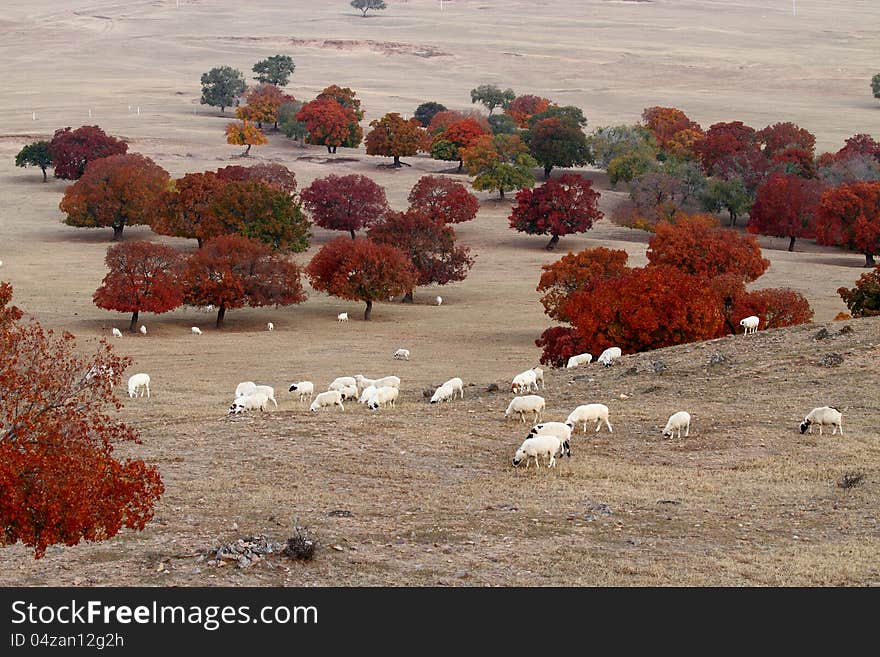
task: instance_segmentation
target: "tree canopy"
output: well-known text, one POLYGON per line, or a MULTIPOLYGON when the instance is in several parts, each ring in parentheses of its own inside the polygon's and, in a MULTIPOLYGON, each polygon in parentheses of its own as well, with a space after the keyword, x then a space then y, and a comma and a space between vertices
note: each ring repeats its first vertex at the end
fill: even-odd
POLYGON ((222 66, 213 68, 201 76, 202 92, 200 103, 220 108, 221 112, 225 112, 225 108, 235 106, 239 97, 244 94, 247 88, 243 74, 238 70, 228 66, 222 66))
POLYGON ((39 167, 43 175, 43 182, 47 182, 47 176, 46 171, 53 163, 48 141, 43 140, 34 142, 23 147, 17 154, 15 158, 15 165, 19 167, 25 167, 30 165, 39 167))
POLYGON ((266 83, 278 86, 286 86, 295 68, 295 65, 292 58, 287 55, 278 54, 269 57, 256 63, 252 69, 255 74, 254 78, 261 83, 266 83))

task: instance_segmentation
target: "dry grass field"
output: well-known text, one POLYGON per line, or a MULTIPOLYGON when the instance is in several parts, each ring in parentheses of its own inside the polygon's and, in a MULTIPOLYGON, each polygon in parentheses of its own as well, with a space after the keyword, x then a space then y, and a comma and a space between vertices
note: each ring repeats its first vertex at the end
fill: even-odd
MULTIPOLYGON (((547 419, 562 419, 581 402, 608 403, 615 432, 576 436, 572 456, 554 470, 514 470, 509 461, 528 429, 503 418, 510 376, 537 363, 536 337, 548 325, 535 290, 541 266, 569 250, 604 245, 628 250, 633 264, 643 265, 647 234, 601 222, 586 235, 562 238, 556 255, 543 250, 546 239, 515 233, 506 226, 510 205, 483 194, 477 220, 455 227, 462 243, 472 246, 478 260, 466 282, 416 292, 416 305, 376 304, 371 322, 360 321, 362 306, 310 291, 308 302, 291 308, 229 311, 223 332, 214 331, 212 317, 191 308, 142 318, 150 334, 116 340, 117 347, 153 378, 151 400, 127 400, 121 414, 140 431, 144 444, 120 450, 159 465, 167 490, 145 532, 124 532, 109 542, 52 548, 36 563, 21 545, 0 549, 0 585, 859 585, 880 583, 880 448, 878 444, 880 320, 830 321, 844 306, 834 290, 857 280, 863 256, 804 243, 788 254, 786 240, 761 239, 772 266, 759 285, 793 287, 808 296, 818 324, 622 357, 613 367, 547 373, 547 419), (323 387, 337 375, 400 375, 404 394, 397 408, 371 413, 356 405, 312 415, 286 391, 290 382, 306 378, 323 387), (295 520, 315 530, 321 545, 314 561, 302 565, 279 557, 247 569, 210 567, 195 554, 258 532, 286 539, 295 520), (237 382, 249 379, 276 386, 280 409, 231 420, 224 415, 237 382), (800 436, 796 426, 808 409, 828 403, 844 409, 845 436, 800 436), (454 376, 466 380, 465 398, 439 407, 426 404, 421 389, 454 376), (669 414, 684 407, 695 416, 688 439, 662 440, 659 433, 669 414), (818 342, 813 337, 822 326, 854 332, 818 342), (838 485, 845 473, 862 473, 862 482, 848 490, 838 485), (838 368, 819 364, 829 351, 844 356, 838 368), (390 359, 399 346, 412 350, 409 363, 390 359), (347 310, 353 321, 339 326, 334 316, 347 310), (715 352, 726 360, 710 367, 715 352)), ((128 317, 99 310, 91 303, 112 231, 66 228, 57 207, 66 183, 12 165, 21 146, 60 127, 98 124, 176 175, 239 163, 240 148, 224 144, 224 116, 198 103, 200 73, 224 63, 249 72, 253 63, 274 53, 289 53, 298 65, 287 91, 305 100, 333 82, 357 90, 369 120, 434 99, 452 108, 470 108, 468 90, 486 81, 582 107, 592 127, 635 122, 646 105, 676 105, 702 124, 738 119, 757 127, 790 120, 816 133, 818 150, 836 150, 852 133, 880 134, 880 109, 868 90, 880 34, 880 7, 875 2, 802 0, 793 18, 790 1, 448 1, 388 1, 388 10, 364 19, 343 0, 321 3, 273 0, 250 5, 218 0, 125 1, 37 0, 4 8, 0 60, 6 84, 0 101, 0 278, 14 283, 15 302, 50 327, 73 331, 84 350, 128 317)), ((422 174, 448 170, 448 164, 416 156, 396 172, 359 150, 302 148, 276 134, 248 160, 281 162, 295 171, 301 187, 329 173, 364 173, 383 185, 396 209, 422 174)), ((587 171, 602 192, 601 207, 607 213, 621 197, 598 171, 587 171)), ((127 228, 126 239, 147 238, 192 250, 194 243, 127 228)), ((315 227, 311 250, 294 257, 302 264, 334 234, 315 227)))

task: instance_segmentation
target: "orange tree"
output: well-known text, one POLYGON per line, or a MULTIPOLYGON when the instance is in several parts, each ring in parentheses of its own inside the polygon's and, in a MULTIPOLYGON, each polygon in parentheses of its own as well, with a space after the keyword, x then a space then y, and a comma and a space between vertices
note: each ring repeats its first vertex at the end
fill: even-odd
POLYGON ((151 225, 161 212, 161 198, 171 182, 168 173, 147 157, 134 153, 106 157, 91 162, 82 177, 66 189, 59 207, 67 216, 64 223, 78 227, 113 227, 113 240, 120 240, 126 225, 151 225))
POLYGON ((183 299, 178 280, 183 261, 181 254, 171 247, 144 241, 134 241, 114 245, 109 248, 105 260, 109 270, 93 297, 94 304, 102 309, 132 313, 129 330, 134 332, 140 311, 159 313, 167 312, 181 305, 183 299))
POLYGON ((356 97, 356 93, 351 88, 335 85, 329 85, 315 99, 331 99, 336 101, 345 111, 348 118, 348 135, 341 145, 350 148, 357 148, 363 139, 363 131, 359 124, 364 118, 364 112, 361 108, 361 101, 356 97))
POLYGON ((527 128, 529 119, 534 115, 539 114, 547 110, 553 103, 548 99, 528 94, 514 98, 504 109, 504 113, 511 117, 519 128, 527 128))
POLYGON ((247 104, 236 109, 236 115, 239 119, 257 123, 258 128, 262 128, 263 123, 274 123, 274 129, 278 130, 278 110, 285 103, 295 101, 292 96, 284 93, 276 86, 272 84, 259 84, 245 94, 247 104))
POLYGON ((440 160, 451 161, 459 160, 458 172, 462 170, 463 164, 461 157, 461 150, 467 147, 477 138, 488 133, 474 118, 467 118, 450 124, 442 130, 430 136, 430 153, 432 158, 440 160))
POLYGON ((304 123, 308 132, 307 143, 327 146, 328 153, 335 153, 338 147, 348 145, 351 141, 352 125, 357 126, 358 120, 354 110, 341 104, 332 97, 320 97, 302 106, 295 116, 296 120, 304 123))
POLYGON ((206 238, 226 232, 213 208, 212 204, 220 189, 227 184, 216 173, 210 172, 189 173, 172 182, 171 188, 163 194, 160 211, 153 221, 152 229, 159 234, 196 239, 200 248, 206 238))
POLYGON ((628 256, 624 250, 612 250, 601 246, 576 253, 569 253, 553 263, 542 266, 542 274, 536 290, 545 294, 540 299, 548 316, 558 321, 567 322, 571 319, 566 308, 566 304, 573 293, 579 290, 585 290, 605 279, 623 276, 631 270, 626 266, 628 256))
POLYGON ((249 153, 250 149, 253 145, 261 145, 269 143, 262 131, 246 119, 239 123, 234 122, 227 124, 226 129, 227 143, 234 145, 246 145, 247 147, 241 155, 246 157, 249 153))
POLYGON ((223 235, 208 240, 202 248, 191 255, 182 272, 181 283, 185 303, 194 306, 212 305, 218 309, 216 328, 222 328, 227 309, 245 307, 284 306, 302 303, 306 297, 300 278, 302 273, 297 265, 261 242, 239 235, 223 235))
POLYGON ((530 188, 536 183, 531 169, 538 164, 528 153, 528 149, 518 134, 500 134, 495 136, 484 135, 474 140, 461 154, 468 173, 475 177, 471 185, 478 190, 499 190, 499 199, 504 199, 506 191, 530 188))
POLYGON ((835 245, 862 252, 865 256, 865 267, 875 267, 874 256, 880 248, 880 181, 846 183, 824 192, 820 199, 816 227, 817 242, 821 244, 835 245))
POLYGON ((412 156, 426 147, 425 131, 418 120, 414 118, 405 120, 397 113, 392 112, 370 123, 372 129, 365 138, 366 150, 367 154, 393 157, 393 167, 398 168, 407 164, 400 161, 400 157, 412 156))
MULTIPOLYGON (((35 559, 43 556, 48 546, 56 544, 77 545, 81 540, 102 541, 113 537, 124 527, 140 531, 153 516, 155 504, 165 490, 157 469, 136 458, 117 459, 113 453, 115 443, 139 441, 135 430, 107 413, 108 407, 122 407, 112 390, 132 359, 118 356, 104 339, 94 354, 80 357, 72 334, 66 332, 59 335, 42 328, 38 322, 21 322, 7 309, 0 307, 0 317, 6 316, 0 330, 0 426, 0 546, 19 542, 33 548, 35 559)), ((9 288, 0 286, 0 302, 8 296, 9 288)))
POLYGON ((418 275, 406 254, 397 248, 363 239, 351 240, 343 236, 326 243, 313 257, 306 269, 312 286, 316 289, 341 298, 366 302, 364 321, 370 321, 373 302, 404 294, 415 286, 418 275))

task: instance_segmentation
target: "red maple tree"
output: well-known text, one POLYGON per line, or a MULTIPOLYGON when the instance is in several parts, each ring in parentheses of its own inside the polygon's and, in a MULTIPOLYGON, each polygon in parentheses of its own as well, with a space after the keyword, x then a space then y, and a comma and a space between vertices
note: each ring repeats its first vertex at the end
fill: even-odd
POLYGON ((225 229, 220 223, 212 208, 212 204, 220 189, 227 183, 214 172, 187 173, 181 178, 173 181, 170 189, 163 194, 160 213, 153 219, 152 228, 157 234, 196 239, 200 248, 205 240, 209 237, 225 233, 225 229))
POLYGON ((747 229, 750 233, 790 238, 788 251, 793 251, 797 238, 815 238, 816 214, 819 202, 821 187, 820 182, 790 174, 772 173, 758 189, 756 199, 751 210, 747 229))
POLYGON ((709 279, 724 274, 735 274, 745 281, 753 281, 762 275, 771 263, 762 257, 761 250, 754 237, 740 234, 735 231, 715 226, 712 217, 697 216, 681 216, 674 224, 664 221, 657 224, 654 234, 649 242, 647 256, 650 266, 670 266, 688 274, 709 279))
POLYGON ((464 111, 456 110, 444 110, 436 113, 426 127, 426 133, 430 139, 443 132, 451 125, 462 121, 469 120, 475 121, 484 134, 489 134, 493 131, 485 115, 478 111, 474 110, 468 110, 464 111))
POLYGON ((736 300, 733 312, 733 319, 735 326, 739 328, 739 320, 749 316, 759 316, 759 329, 774 329, 807 323, 813 320, 813 311, 807 299, 800 293, 789 288, 765 288, 740 295, 736 300))
POLYGON ((222 328, 226 310, 243 307, 284 306, 302 303, 306 297, 300 278, 302 273, 296 264, 259 241, 238 235, 223 235, 208 240, 202 248, 191 255, 182 272, 181 283, 185 303, 194 306, 214 305, 218 310, 216 328, 222 328))
POLYGON ((825 191, 820 199, 816 225, 817 242, 821 244, 835 245, 862 252, 866 258, 865 267, 875 267, 874 256, 880 248, 880 181, 847 183, 825 191))
POLYGON ((400 161, 401 157, 414 155, 427 147, 425 130, 417 119, 413 118, 406 120, 397 113, 392 112, 370 123, 372 129, 366 136, 365 141, 367 154, 384 156, 393 158, 393 167, 398 168, 406 164, 400 161))
POLYGON ((257 180, 290 194, 296 193, 297 185, 296 174, 280 163, 266 162, 248 166, 233 165, 217 169, 216 176, 223 181, 238 181, 257 180))
POLYGON ((325 88, 316 98, 321 99, 329 98, 334 100, 341 105, 351 118, 348 124, 348 138, 340 145, 351 148, 357 148, 363 139, 363 131, 359 124, 364 118, 364 112, 361 108, 361 101, 356 97, 356 93, 351 89, 347 87, 341 87, 334 84, 325 88))
POLYGON ((93 296, 93 302, 101 309, 132 313, 129 330, 134 332, 141 311, 160 314, 174 309, 182 304, 183 296, 179 284, 179 277, 183 262, 182 254, 170 247, 145 241, 134 241, 114 245, 109 248, 105 260, 109 270, 93 296))
POLYGON ((480 206, 477 197, 472 193, 461 183, 446 177, 427 175, 421 177, 411 190, 408 198, 410 210, 427 213, 441 223, 459 223, 475 219, 480 206))
POLYGON ((813 134, 791 122, 772 124, 757 132, 755 136, 766 157, 771 159, 776 155, 792 148, 800 149, 808 152, 812 158, 814 151, 816 138, 813 134))
POLYGON ((701 140, 694 144, 694 149, 706 174, 729 178, 734 175, 738 175, 750 184, 756 182, 756 171, 762 173, 768 166, 767 159, 760 150, 755 130, 739 121, 718 123, 711 125, 701 140))
MULTIPOLYGON (((367 232, 368 238, 376 243, 394 246, 407 254, 417 273, 416 285, 423 286, 432 284, 443 285, 456 281, 464 280, 474 263, 469 247, 457 245, 454 229, 423 212, 409 211, 404 213, 393 212, 386 214, 382 221, 371 226, 367 232)), ((413 288, 405 293, 403 301, 412 303, 413 299, 413 288)))
POLYGON ((536 346, 543 350, 539 361, 543 364, 558 367, 564 367, 572 356, 587 352, 590 347, 588 342, 582 338, 574 327, 552 326, 543 331, 540 336, 535 342, 536 346))
POLYGON ((345 107, 333 98, 329 97, 320 97, 304 105, 295 116, 296 120, 305 123, 308 133, 307 141, 312 144, 325 145, 329 153, 336 153, 337 147, 349 144, 352 124, 357 124, 358 120, 353 109, 345 107))
POLYGON ((91 356, 79 356, 73 335, 67 332, 57 335, 36 323, 9 320, 0 327, 0 423, 0 546, 20 542, 33 548, 35 558, 41 558, 50 544, 77 545, 81 540, 98 541, 113 537, 124 527, 140 531, 153 516, 155 504, 165 490, 157 469, 136 458, 118 460, 113 453, 114 443, 139 442, 136 431, 107 413, 107 407, 122 407, 112 391, 132 359, 117 356, 105 340, 91 356))
POLYGON ((553 263, 542 266, 542 274, 536 290, 545 294, 540 298, 546 314, 555 320, 567 322, 571 319, 566 306, 572 294, 579 290, 587 290, 602 280, 619 277, 627 274, 630 270, 626 265, 628 257, 625 250, 613 250, 601 247, 582 250, 578 253, 569 253, 553 263))
POLYGON ((283 93, 277 86, 267 83, 257 85, 245 94, 247 104, 236 109, 236 115, 239 119, 256 123, 260 129, 263 123, 274 123, 274 129, 278 129, 278 109, 285 103, 294 101, 293 96, 283 93))
POLYGON ((56 130, 48 148, 54 166, 54 176, 58 178, 76 180, 82 176, 88 164, 95 160, 113 155, 125 154, 128 149, 127 143, 116 138, 108 135, 98 126, 83 126, 74 130, 68 127, 63 129, 56 130))
POLYGON ((315 255, 306 269, 312 286, 333 296, 366 302, 364 321, 370 321, 373 302, 404 294, 416 285, 418 275, 406 254, 395 247, 376 243, 366 239, 349 240, 343 236, 326 243, 315 255))
POLYGON ((603 215, 598 206, 599 193, 595 192, 590 181, 577 174, 564 174, 558 178, 549 180, 538 188, 520 190, 516 196, 517 204, 513 207, 509 220, 510 226, 516 230, 530 234, 551 235, 551 239, 546 246, 546 250, 552 250, 558 242, 560 237, 572 233, 584 232, 590 229, 595 221, 601 219, 603 215))
POLYGON ((504 110, 505 114, 509 115, 520 128, 527 128, 529 118, 545 111, 553 104, 549 99, 527 94, 515 98, 504 110))
POLYGON ((383 188, 368 177, 357 174, 338 176, 332 174, 326 177, 317 179, 301 191, 300 198, 307 210, 311 213, 316 224, 326 229, 349 231, 352 240, 355 240, 355 231, 368 227, 377 221, 389 208, 383 188))
POLYGON ((689 130, 691 134, 697 134, 702 135, 702 131, 699 125, 687 117, 683 111, 677 108, 656 106, 643 109, 642 117, 645 125, 652 133, 661 149, 666 150, 669 142, 677 135, 689 130))
POLYGON ((64 223, 71 226, 84 227, 113 227, 113 240, 120 240, 126 225, 151 225, 162 212, 161 197, 168 187, 170 179, 167 172, 145 156, 135 153, 105 157, 91 162, 80 179, 66 189, 59 207, 67 216, 64 223))
POLYGON ((459 160, 458 172, 462 170, 463 166, 461 151, 471 145, 475 139, 490 132, 482 128, 477 120, 469 117, 450 124, 442 130, 431 135, 430 151, 432 158, 450 161, 459 160))

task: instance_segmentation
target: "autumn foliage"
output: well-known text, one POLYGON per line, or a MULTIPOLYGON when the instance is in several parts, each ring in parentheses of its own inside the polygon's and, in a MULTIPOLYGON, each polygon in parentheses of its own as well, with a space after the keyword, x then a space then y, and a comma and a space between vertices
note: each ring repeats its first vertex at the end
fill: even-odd
POLYGON ((284 93, 276 86, 272 84, 259 84, 245 94, 247 104, 236 109, 236 115, 240 120, 255 123, 261 128, 263 123, 272 123, 277 130, 278 116, 278 110, 284 103, 294 101, 293 97, 284 93))
POLYGON ((736 300, 733 313, 733 324, 739 331, 739 320, 749 316, 759 316, 759 329, 774 329, 797 325, 813 321, 813 312, 806 298, 797 291, 787 288, 765 288, 740 295, 736 300))
POLYGON ((262 131, 251 122, 246 119, 238 123, 234 122, 227 124, 226 129, 227 143, 234 145, 246 145, 247 147, 241 155, 248 156, 250 149, 254 145, 261 145, 269 143, 262 131))
POLYGON ((486 135, 477 138, 460 153, 467 172, 474 177, 472 184, 476 190, 499 190, 499 198, 503 199, 507 191, 533 187, 535 180, 531 169, 538 164, 535 159, 528 154, 528 149, 519 135, 509 134, 500 134, 492 136, 486 135))
MULTIPOLYGON (((411 210, 403 213, 388 213, 382 221, 370 227, 367 234, 369 239, 377 243, 395 247, 407 254, 417 274, 416 285, 422 286, 431 284, 444 285, 451 282, 464 280, 474 263, 469 247, 457 245, 454 229, 425 213, 411 210)), ((404 301, 412 301, 413 290, 409 289, 405 296, 404 301)))
POLYGON ((509 221, 511 227, 521 232, 540 235, 551 235, 551 239, 546 247, 549 251, 554 248, 560 237, 568 234, 588 231, 603 215, 598 206, 599 194, 592 189, 592 182, 576 174, 564 174, 558 178, 549 180, 536 189, 522 189, 516 196, 517 205, 512 210, 509 221))
POLYGON ((108 135, 99 126, 83 126, 74 130, 67 128, 56 130, 48 148, 51 156, 54 168, 54 177, 73 180, 79 179, 83 175, 88 164, 95 160, 109 156, 125 154, 129 148, 125 142, 108 135))
POLYGON ((816 227, 817 242, 821 244, 835 245, 862 252, 867 260, 865 266, 874 267, 874 256, 880 249, 880 182, 855 182, 842 184, 838 187, 825 191, 820 198, 816 227))
POLYGON ((536 291, 545 293, 540 299, 547 315, 558 321, 567 322, 571 320, 566 305, 574 292, 588 289, 605 279, 621 277, 628 273, 630 269, 626 266, 627 254, 624 250, 612 250, 601 246, 576 253, 569 253, 553 263, 542 266, 542 274, 536 291))
POLYGON ((328 153, 335 153, 337 148, 349 143, 352 125, 357 125, 357 116, 353 110, 343 106, 332 97, 320 97, 304 105, 295 116, 296 120, 304 123, 308 131, 308 143, 327 146, 328 153))
POLYGON ((216 175, 222 181, 243 181, 256 180, 289 194, 293 194, 297 188, 296 174, 280 163, 264 162, 245 167, 236 165, 224 167, 217 170, 216 175))
POLYGON ((207 238, 225 233, 226 229, 220 222, 213 208, 213 203, 219 191, 226 183, 213 172, 189 173, 174 181, 170 189, 164 193, 161 205, 161 211, 152 224, 153 230, 159 234, 196 239, 200 247, 207 238))
POLYGON ((80 179, 67 188, 59 207, 67 216, 64 223, 71 226, 92 228, 101 227, 113 227, 113 240, 121 239, 125 225, 151 225, 161 213, 161 199, 170 182, 169 174, 147 157, 134 153, 106 157, 91 162, 80 179))
POLYGON ((365 138, 366 151, 368 155, 376 155, 392 157, 394 167, 402 166, 400 158, 406 156, 412 156, 426 148, 426 134, 419 121, 413 117, 405 121, 398 113, 393 112, 369 123, 372 129, 365 138))
POLYGON ((520 128, 528 128, 528 119, 534 115, 544 112, 551 106, 552 102, 548 99, 532 95, 523 95, 517 97, 505 107, 504 112, 511 117, 520 128))
POLYGON ((354 240, 356 231, 372 225, 389 209, 383 188, 368 177, 357 174, 338 176, 332 174, 326 177, 315 180, 300 193, 300 198, 307 210, 311 213, 315 223, 326 229, 348 231, 354 240))
POLYGON ((804 178, 793 174, 773 173, 758 187, 756 199, 751 209, 747 230, 751 233, 789 238, 789 251, 793 251, 796 238, 815 238, 815 225, 821 189, 818 181, 804 178))
POLYGON ((853 288, 840 287, 837 291, 848 308, 853 317, 880 316, 880 266, 871 271, 861 275, 853 288))
POLYGON ((670 142, 677 139, 679 143, 691 140, 691 136, 702 135, 702 131, 699 125, 687 117, 683 111, 673 107, 662 107, 657 106, 644 109, 642 115, 645 125, 654 136, 660 149, 666 150, 670 142), (684 140, 681 134, 686 132, 690 136, 684 140))
POLYGON ((482 127, 476 119, 470 117, 450 124, 444 129, 434 134, 431 138, 430 148, 431 156, 435 159, 454 161, 459 160, 459 172, 462 168, 461 150, 468 147, 477 138, 489 132, 482 127))
POLYGON ((366 305, 364 319, 370 320, 373 302, 404 294, 415 287, 418 275, 406 254, 396 247, 375 243, 366 239, 351 239, 340 237, 324 245, 313 258, 306 269, 312 286, 331 295, 346 299, 363 301, 366 305))
POLYGON ((479 200, 463 184, 447 177, 426 175, 421 177, 412 189, 408 197, 410 210, 425 213, 443 224, 466 222, 474 219, 479 209, 479 200))
POLYGON ((121 406, 112 389, 132 360, 115 355, 110 345, 102 340, 96 353, 87 357, 78 355, 74 337, 68 333, 57 335, 34 322, 8 321, 0 329, 0 424, 0 546, 20 542, 33 548, 36 559, 42 557, 49 545, 105 540, 114 536, 124 527, 140 531, 153 516, 155 504, 164 491, 158 470, 137 459, 116 459, 113 453, 114 443, 138 441, 135 430, 106 413, 108 408, 121 406))
POLYGON ((185 304, 196 306, 214 305, 218 310, 216 326, 222 328, 226 310, 242 307, 283 306, 301 303, 306 297, 300 278, 302 273, 296 264, 261 242, 239 235, 223 235, 211 239, 190 257, 182 272, 181 283, 185 304))
POLYGON ((110 246, 105 259, 109 271, 92 297, 95 305, 106 310, 132 313, 129 330, 134 332, 140 311, 156 313, 168 312, 181 305, 183 298, 178 279, 183 262, 182 254, 170 247, 143 241, 133 241, 110 246))

